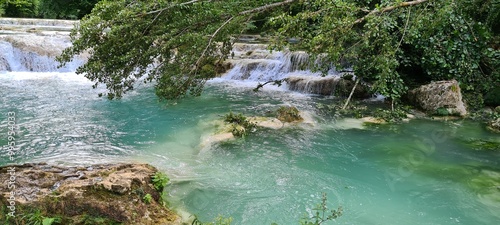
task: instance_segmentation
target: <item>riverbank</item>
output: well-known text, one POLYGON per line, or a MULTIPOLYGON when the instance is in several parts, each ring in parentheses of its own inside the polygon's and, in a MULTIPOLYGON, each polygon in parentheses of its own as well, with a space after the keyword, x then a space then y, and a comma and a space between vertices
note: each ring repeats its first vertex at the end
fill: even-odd
POLYGON ((105 164, 82 167, 66 167, 50 165, 43 163, 30 163, 21 165, 12 165, 0 167, 0 179, 3 183, 0 187, 2 210, 0 214, 0 221, 6 221, 12 224, 33 224, 37 222, 53 221, 47 224, 112 224, 116 223, 125 224, 151 224, 174 225, 181 224, 181 218, 173 211, 165 207, 160 192, 155 189, 155 184, 152 178, 158 171, 155 167, 147 164, 105 164))

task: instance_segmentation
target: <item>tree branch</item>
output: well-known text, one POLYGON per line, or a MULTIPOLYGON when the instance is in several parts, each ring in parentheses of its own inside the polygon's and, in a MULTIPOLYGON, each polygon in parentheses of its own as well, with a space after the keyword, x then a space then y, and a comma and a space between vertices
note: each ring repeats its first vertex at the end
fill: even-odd
POLYGON ((398 8, 411 6, 420 4, 429 1, 427 0, 413 0, 415 1, 406 2, 402 2, 393 6, 389 6, 381 9, 376 9, 369 11, 370 12, 361 18, 357 19, 354 23, 355 24, 361 23, 362 22, 368 18, 368 17, 376 14, 388 12, 394 10, 398 8))
MULTIPOLYGON (((204 1, 202 0, 193 0, 191 1, 178 4, 174 4, 164 8, 148 12, 147 12, 142 15, 147 15, 151 14, 160 13, 167 10, 172 8, 176 6, 182 6, 196 3, 197 2, 204 1)), ((213 0, 209 0, 206 2, 210 2, 213 0)))
POLYGON ((269 9, 285 5, 290 4, 299 0, 286 0, 286 1, 274 3, 266 5, 252 9, 241 12, 237 15, 244 15, 253 13, 258 12, 265 11, 269 9))
MULTIPOLYGON (((297 1, 298 0, 285 0, 287 1, 279 2, 262 6, 252 9, 241 12, 236 15, 240 15, 238 16, 245 15, 260 12, 284 5, 290 4, 297 1)), ((201 60, 205 55, 215 36, 219 33, 221 29, 227 25, 228 23, 234 19, 234 15, 228 19, 211 35, 208 43, 206 47, 198 59, 196 63, 194 68, 196 69, 198 67, 201 60)), ((197 0, 193 0, 192 2, 199 1, 197 0)))

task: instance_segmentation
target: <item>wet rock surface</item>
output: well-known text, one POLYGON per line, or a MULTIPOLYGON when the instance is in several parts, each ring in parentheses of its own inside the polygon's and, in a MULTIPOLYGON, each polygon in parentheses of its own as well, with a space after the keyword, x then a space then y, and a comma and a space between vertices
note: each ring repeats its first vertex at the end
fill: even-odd
MULTIPOLYGON (((146 164, 117 164, 95 165, 84 167, 65 167, 48 165, 43 163, 29 164, 0 167, 0 179, 2 183, 0 187, 0 201, 4 205, 16 205, 15 215, 25 214, 38 210, 48 217, 58 217, 63 219, 62 224, 84 224, 90 217, 99 218, 110 223, 133 224, 181 224, 179 216, 162 205, 159 192, 155 190, 151 181, 151 176, 157 172, 156 168, 146 164), (148 193, 153 199, 147 204, 143 199, 148 193)), ((6 220, 5 216, 0 215, 0 221, 6 220)))

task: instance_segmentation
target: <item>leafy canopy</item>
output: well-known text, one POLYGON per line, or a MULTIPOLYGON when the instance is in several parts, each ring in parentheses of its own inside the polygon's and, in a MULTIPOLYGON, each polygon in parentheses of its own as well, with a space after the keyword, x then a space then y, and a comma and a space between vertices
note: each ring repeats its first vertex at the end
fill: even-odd
POLYGON ((453 1, 421 0, 406 1, 398 0, 339 0, 335 1, 315 0, 168 0, 149 1, 128 0, 101 1, 71 34, 73 46, 65 50, 59 60, 64 63, 70 61, 72 56, 89 52, 90 56, 88 62, 76 71, 95 82, 94 87, 100 84, 106 84, 109 98, 121 97, 124 93, 132 89, 137 81, 149 82, 155 81, 157 95, 165 99, 177 99, 187 95, 199 95, 206 81, 216 76, 217 64, 226 59, 231 52, 233 37, 254 28, 252 18, 266 18, 268 31, 273 36, 273 47, 305 50, 312 55, 311 60, 325 62, 317 64, 317 70, 326 71, 332 67, 352 67, 358 77, 373 84, 372 91, 382 94, 394 101, 403 96, 409 87, 434 80, 445 79, 456 79, 469 91, 483 93, 500 84, 500 77, 498 70, 500 59, 498 35, 499 7, 498 0, 457 0, 453 1), (298 43, 288 43, 290 37, 297 39, 298 43))
POLYGON ((70 61, 73 55, 89 52, 90 56, 86 64, 77 69, 77 73, 83 73, 86 77, 95 82, 95 87, 100 83, 105 84, 109 91, 107 95, 110 99, 121 96, 133 88, 134 83, 146 74, 145 82, 156 81, 156 91, 158 96, 167 99, 176 99, 188 95, 200 95, 205 81, 216 76, 214 64, 226 59, 231 50, 231 39, 232 35, 241 33, 253 26, 247 26, 253 16, 270 9, 293 2, 293 0, 283 1, 270 0, 248 1, 227 0, 223 1, 194 0, 188 1, 171 1, 167 0, 145 1, 117 0, 119 1, 102 1, 96 5, 92 13, 82 20, 80 26, 73 31, 71 35, 73 46, 65 50, 59 60, 63 62, 70 61))

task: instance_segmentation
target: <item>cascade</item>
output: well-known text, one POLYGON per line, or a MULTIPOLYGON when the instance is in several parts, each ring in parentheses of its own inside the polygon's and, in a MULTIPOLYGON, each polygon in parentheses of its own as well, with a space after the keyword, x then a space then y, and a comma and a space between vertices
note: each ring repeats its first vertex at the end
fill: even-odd
MULTIPOLYGON (((79 56, 62 68, 58 68, 58 64, 54 58, 71 45, 69 38, 69 32, 77 21, 0 18, 0 71, 65 72, 75 71, 77 67, 85 62, 87 56, 79 56)), ((231 80, 262 82, 285 79, 288 84, 283 86, 292 91, 313 94, 329 95, 333 93, 338 83, 339 74, 335 70, 328 71, 327 75, 323 76, 319 73, 311 72, 312 65, 308 54, 302 51, 270 51, 267 44, 245 43, 235 43, 231 56, 226 63, 232 66, 222 75, 222 79, 231 80)))
POLYGON ((69 32, 73 26, 77 23, 76 21, 56 20, 24 19, 0 18, 0 71, 21 71, 44 72, 50 72, 54 71, 63 72, 75 71, 78 66, 84 63, 85 57, 76 57, 73 61, 62 68, 58 68, 58 64, 54 58, 61 53, 66 48, 71 45, 69 38, 69 32))

